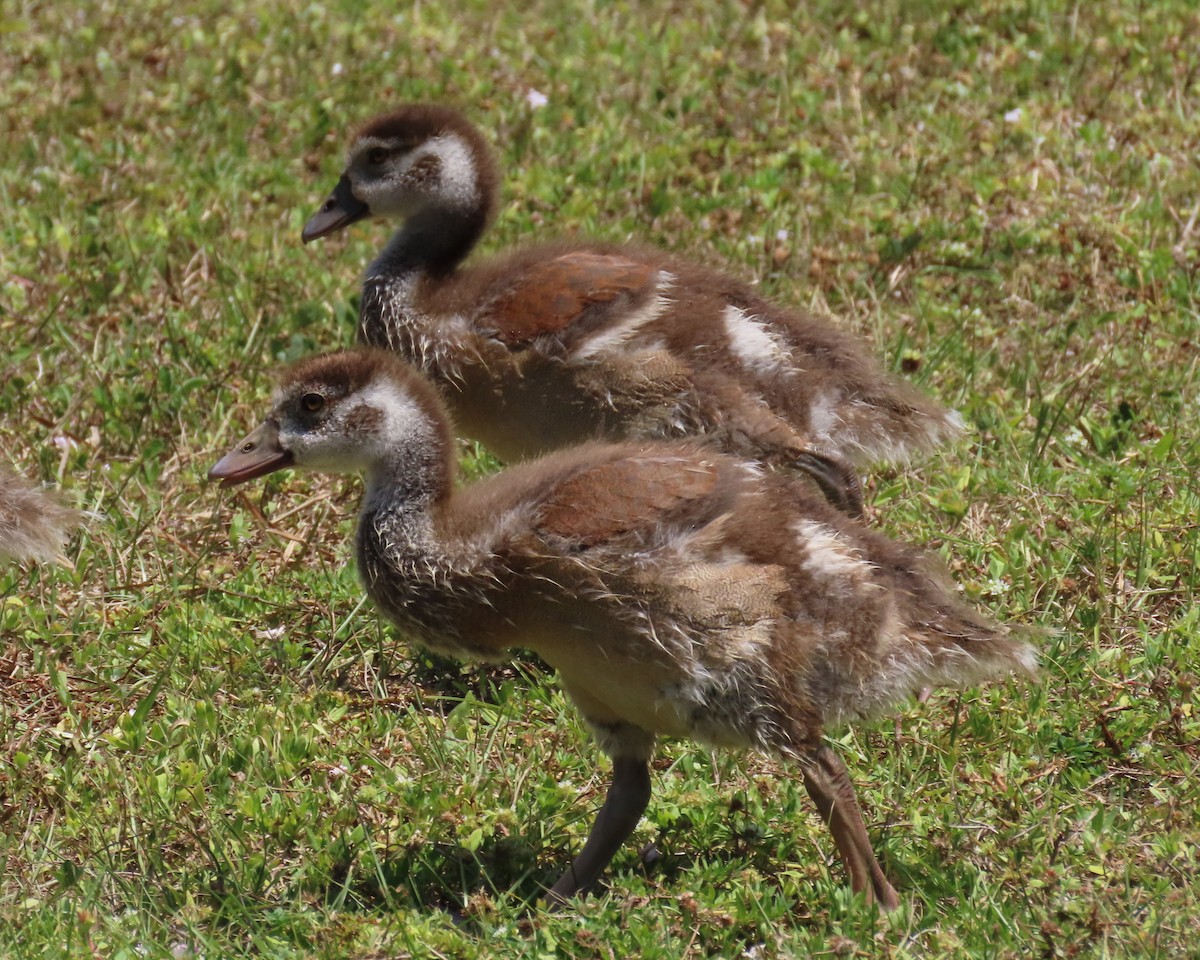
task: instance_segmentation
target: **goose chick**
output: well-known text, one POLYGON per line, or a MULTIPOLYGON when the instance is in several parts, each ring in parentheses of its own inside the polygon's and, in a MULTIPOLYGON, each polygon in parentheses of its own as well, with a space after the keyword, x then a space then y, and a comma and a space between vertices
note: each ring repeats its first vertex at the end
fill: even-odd
POLYGON ((697 437, 737 456, 805 471, 833 503, 855 516, 864 512, 856 465, 905 459, 961 432, 962 419, 885 372, 860 341, 812 315, 780 308, 729 276, 656 250, 594 243, 535 245, 469 268, 461 266, 492 218, 498 185, 494 161, 481 133, 459 113, 440 106, 411 105, 372 120, 353 138, 343 174, 332 194, 303 230, 304 242, 324 237, 372 214, 404 222, 365 274, 360 311, 360 342, 398 351, 437 381, 460 429, 509 463, 592 439, 619 440, 697 437))
POLYGON ((828 726, 884 710, 924 685, 965 684, 1035 666, 1033 648, 962 605, 921 555, 845 517, 797 481, 694 443, 587 444, 519 465, 459 490, 454 487, 455 450, 450 422, 434 387, 392 353, 361 349, 304 360, 284 372, 268 418, 215 465, 208 475, 231 486, 288 466, 333 472, 362 471, 366 484, 356 542, 358 565, 370 598, 410 637, 439 652, 472 659, 502 658, 517 647, 533 650, 558 671, 563 686, 613 762, 613 783, 583 849, 549 894, 558 901, 590 887, 637 824, 650 796, 649 758, 659 734, 722 746, 756 748, 794 759, 846 866, 854 890, 890 909, 899 899, 875 858, 847 770, 822 737, 828 726))
POLYGON ((27 560, 51 561, 60 554, 72 529, 80 523, 79 512, 63 504, 54 493, 35 486, 24 479, 0 468, 0 561, 27 560))

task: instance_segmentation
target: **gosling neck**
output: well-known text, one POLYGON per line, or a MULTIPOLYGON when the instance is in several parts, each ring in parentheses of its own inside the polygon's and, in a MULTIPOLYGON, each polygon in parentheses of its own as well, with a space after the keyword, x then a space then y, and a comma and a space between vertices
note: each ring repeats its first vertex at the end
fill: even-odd
POLYGON ((367 279, 392 279, 415 273, 422 273, 435 277, 443 277, 453 273, 477 243, 487 225, 487 215, 482 209, 469 208, 427 208, 408 218, 367 270, 367 279))

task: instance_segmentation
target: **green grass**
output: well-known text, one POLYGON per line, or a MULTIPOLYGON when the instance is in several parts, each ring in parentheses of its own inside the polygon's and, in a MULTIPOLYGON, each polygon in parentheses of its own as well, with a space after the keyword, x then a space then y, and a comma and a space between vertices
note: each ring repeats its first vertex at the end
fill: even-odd
POLYGON ((216 2, 94 2, 6 5, 0 25, 0 450, 25 473, 56 481, 98 518, 69 547, 69 565, 0 571, 0 954, 35 957, 1080 957, 1194 957, 1200 938, 1200 715, 1197 640, 1200 186, 1200 73, 1194 53, 1200 17, 1191 3, 897 2, 840 3, 520 4, 264 3, 237 15, 216 2), (527 904, 584 838, 607 772, 552 679, 534 665, 483 673, 413 656, 362 601, 349 553, 357 484, 288 474, 230 497, 203 482, 208 465, 261 414, 271 372, 283 360, 351 341, 358 271, 384 237, 378 226, 305 250, 298 228, 335 181, 348 127, 403 98, 461 104, 493 138, 509 175, 490 248, 576 231, 612 240, 632 236, 726 266, 783 301, 825 308, 976 425, 970 441, 909 470, 874 474, 867 489, 879 525, 940 551, 971 598, 1006 620, 1048 628, 1042 680, 949 694, 837 736, 868 809, 875 846, 907 905, 884 919, 849 897, 828 836, 786 765, 674 743, 661 750, 650 812, 609 875, 609 891, 553 916, 527 904), (635 847, 652 839, 665 857, 645 869, 635 847))

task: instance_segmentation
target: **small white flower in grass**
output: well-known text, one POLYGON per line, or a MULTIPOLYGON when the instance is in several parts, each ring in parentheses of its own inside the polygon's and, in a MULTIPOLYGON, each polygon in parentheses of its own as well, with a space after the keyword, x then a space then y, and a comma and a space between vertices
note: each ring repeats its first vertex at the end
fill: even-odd
POLYGON ((65 452, 74 449, 78 446, 77 442, 71 438, 66 436, 57 436, 52 439, 53 446, 60 451, 65 452))
POLYGON ((776 240, 782 242, 788 240, 790 235, 788 230, 784 229, 778 229, 775 235, 776 240))
POLYGON ((345 767, 338 765, 334 765, 329 769, 328 774, 331 779, 336 779, 342 777, 348 772, 345 767))
POLYGON ((752 234, 747 236, 746 240, 748 244, 753 245, 751 246, 761 244, 763 239, 761 236, 752 234))
POLYGON ((337 62, 332 65, 331 72, 333 76, 340 76, 344 71, 344 67, 341 62, 337 62))
POLYGON ((1023 116, 1023 112, 1021 108, 1017 107, 1009 111, 1004 114, 1004 119, 1007 123, 1014 124, 1019 122, 1023 116))
POLYGON ((282 637, 286 634, 286 627, 282 625, 274 627, 256 631, 255 634, 257 638, 267 640, 276 640, 282 637))
POLYGON ((549 101, 547 96, 538 90, 531 88, 526 93, 525 98, 527 103, 534 109, 539 109, 547 105, 549 101))

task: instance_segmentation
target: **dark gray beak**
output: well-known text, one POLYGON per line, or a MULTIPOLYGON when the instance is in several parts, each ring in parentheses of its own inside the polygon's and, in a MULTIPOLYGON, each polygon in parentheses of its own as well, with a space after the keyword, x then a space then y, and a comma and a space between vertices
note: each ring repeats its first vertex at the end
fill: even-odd
POLYGON ((215 465, 210 470, 207 477, 211 480, 221 480, 223 487, 231 487, 291 466, 293 462, 293 455, 280 446, 277 423, 273 420, 266 420, 243 439, 215 465))
POLYGON ((321 207, 308 221, 302 231, 302 241, 306 244, 311 241, 324 237, 369 216, 370 208, 354 196, 349 179, 343 174, 332 193, 321 207))

